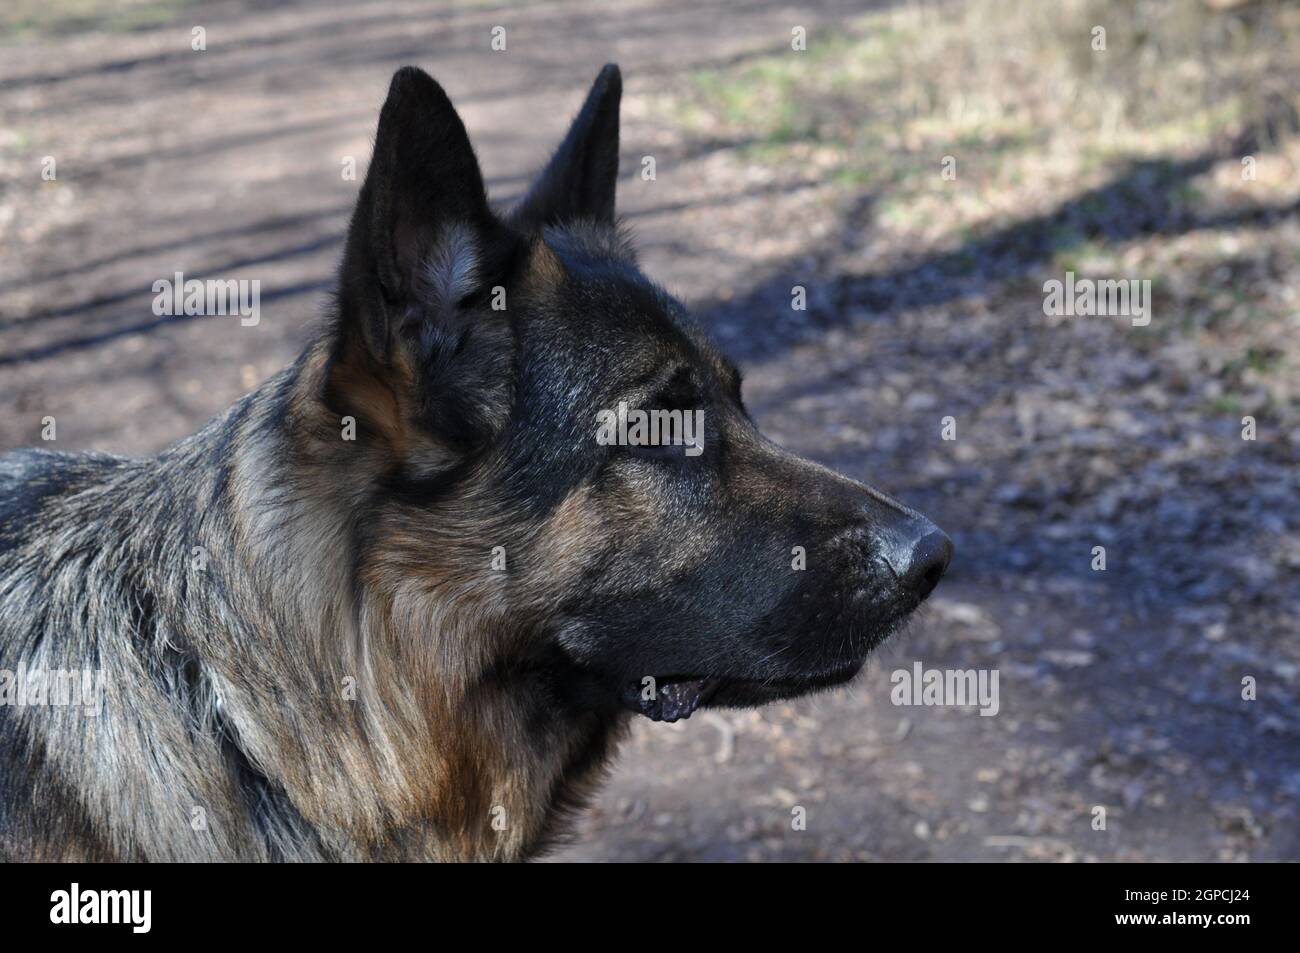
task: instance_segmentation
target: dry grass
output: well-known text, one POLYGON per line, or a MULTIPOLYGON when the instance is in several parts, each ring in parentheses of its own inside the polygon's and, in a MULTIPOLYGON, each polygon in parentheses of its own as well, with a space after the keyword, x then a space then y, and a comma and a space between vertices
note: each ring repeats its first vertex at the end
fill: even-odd
POLYGON ((0 38, 7 42, 27 40, 34 37, 72 34, 92 30, 103 32, 121 32, 152 28, 170 22, 186 7, 194 4, 196 0, 57 0, 6 0, 0 8, 0 38))
POLYGON ((694 135, 741 142, 740 161, 830 169, 846 189, 873 196, 875 244, 917 251, 975 249, 981 238, 1037 220, 1025 237, 1052 249, 1054 268, 1152 278, 1166 317, 1145 344, 1194 346, 1209 379, 1206 400, 1223 409, 1300 410, 1300 274, 1295 216, 1261 214, 1261 209, 1294 209, 1300 195, 1300 5, 1288 2, 1250 2, 1229 12, 1212 11, 1200 0, 1060 0, 972 0, 967 3, 914 3, 864 16, 842 36, 809 36, 808 51, 776 54, 738 68, 699 74, 666 105, 694 135), (955 162, 956 181, 941 175, 945 156, 955 162), (1094 49, 1097 27, 1104 28, 1105 49, 1094 49))

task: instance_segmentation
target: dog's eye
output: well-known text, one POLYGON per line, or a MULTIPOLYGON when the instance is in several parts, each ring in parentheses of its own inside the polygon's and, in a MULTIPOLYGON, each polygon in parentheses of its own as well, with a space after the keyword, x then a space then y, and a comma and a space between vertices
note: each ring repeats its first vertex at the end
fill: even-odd
POLYGON ((705 442, 705 412, 697 406, 688 406, 649 412, 642 420, 642 427, 637 431, 629 431, 629 438, 625 445, 626 452, 637 458, 657 462, 679 462, 697 457, 702 453, 705 442))
POLYGON ((705 442, 705 415, 699 389, 688 367, 680 366, 654 372, 650 381, 633 384, 629 389, 644 388, 635 400, 619 401, 618 410, 606 409, 597 414, 601 427, 599 442, 608 445, 613 455, 657 462, 678 462, 700 456, 705 442))
POLYGON ((618 415, 611 413, 605 414, 598 433, 598 442, 606 446, 613 457, 621 456, 656 462, 678 462, 700 456, 706 441, 705 412, 698 407, 690 409, 655 409, 633 408, 624 410, 618 415))

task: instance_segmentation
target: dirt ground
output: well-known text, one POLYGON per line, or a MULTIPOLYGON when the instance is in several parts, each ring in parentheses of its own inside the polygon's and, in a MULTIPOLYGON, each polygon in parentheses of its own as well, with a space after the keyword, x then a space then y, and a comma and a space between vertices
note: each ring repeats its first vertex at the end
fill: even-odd
POLYGON ((745 402, 774 439, 917 505, 953 536, 958 558, 920 617, 847 689, 755 712, 703 712, 676 726, 639 723, 604 792, 558 860, 1300 860, 1300 420, 1288 402, 1259 404, 1257 441, 1241 440, 1241 409, 1211 400, 1198 341, 1187 336, 1150 348, 1125 321, 1046 318, 1039 287, 1053 272, 1045 237, 1067 222, 1102 244, 1251 241, 1260 233, 1290 252, 1267 275, 1232 278, 1293 287, 1300 225, 1291 202, 1258 202, 1227 214, 1186 215, 1165 201, 1165 179, 1198 175, 1212 162, 1133 166, 1029 209, 957 246, 885 243, 875 192, 829 176, 814 154, 799 164, 761 162, 736 136, 702 136, 666 109, 693 72, 739 70, 789 48, 792 26, 806 26, 810 46, 839 32, 868 5, 830 2, 586 2, 361 4, 218 2, 153 10, 140 22, 0 34, 0 400, 0 450, 39 444, 43 417, 57 418, 57 448, 150 454, 192 430, 291 359, 326 299, 357 184, 340 173, 351 156, 363 174, 378 107, 393 69, 408 62, 427 68, 447 89, 474 137, 494 198, 514 197, 552 148, 602 63, 618 61, 625 77, 621 211, 638 236, 646 271, 696 308, 702 323, 746 368, 745 402), (235 318, 161 319, 151 312, 153 282, 179 271, 187 276, 260 279, 262 322, 246 329, 235 318), (928 668, 997 670, 1000 711, 893 705, 890 674, 919 662, 928 668), (1120 230, 1097 217, 1109 201, 1123 204, 1120 230), (809 310, 791 311, 792 286, 807 288, 809 310), (507 27, 507 51, 490 50, 493 26, 507 27), (191 50, 192 27, 205 28, 207 50, 191 50), (1091 568, 1096 545, 1107 548, 1106 571, 1091 568), (941 439, 942 418, 953 417, 958 439, 941 439), (655 157, 655 179, 640 176, 643 156, 655 157), (57 162, 53 182, 40 176, 46 156, 57 162), (1256 699, 1242 699, 1244 677, 1256 682, 1256 699))

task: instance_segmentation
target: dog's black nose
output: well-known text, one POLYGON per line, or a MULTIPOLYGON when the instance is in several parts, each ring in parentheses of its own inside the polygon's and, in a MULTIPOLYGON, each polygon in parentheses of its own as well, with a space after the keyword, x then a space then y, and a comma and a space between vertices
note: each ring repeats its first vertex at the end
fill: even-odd
POLYGON ((898 532, 903 527, 895 527, 886 539, 883 554, 902 587, 919 601, 924 600, 935 588, 947 569, 953 554, 953 546, 948 536, 927 520, 922 519, 906 521, 907 532, 898 532))
POLYGON ((916 595, 918 601, 924 600, 934 589, 945 572, 952 558, 953 546, 948 536, 937 528, 920 538, 913 547, 907 567, 899 576, 901 584, 916 595))

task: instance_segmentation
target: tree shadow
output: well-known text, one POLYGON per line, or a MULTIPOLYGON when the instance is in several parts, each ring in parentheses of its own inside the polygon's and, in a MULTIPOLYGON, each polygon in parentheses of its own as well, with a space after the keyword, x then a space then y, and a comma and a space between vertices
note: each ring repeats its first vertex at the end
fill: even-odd
MULTIPOLYGON (((155 273, 142 277, 139 284, 70 304, 32 309, 23 315, 0 321, 0 330, 76 321, 77 331, 37 345, 0 354, 0 367, 54 358, 66 352, 90 349, 128 336, 153 332, 181 319, 169 316, 148 320, 139 320, 119 307, 134 302, 142 304, 152 299, 152 281, 172 275, 155 273)), ((229 258, 185 270, 187 279, 228 278, 269 265, 286 263, 342 247, 345 235, 342 226, 336 234, 286 244, 264 252, 229 258)), ((276 217, 242 229, 226 229, 194 236, 205 243, 215 238, 253 237, 286 229, 295 229, 345 212, 350 205, 300 216, 276 217)), ((332 272, 327 271, 317 279, 308 278, 261 294, 262 303, 271 303, 329 289, 333 284, 332 272)), ((788 193, 812 187, 813 183, 799 182, 784 186, 757 185, 715 203, 738 202, 779 191, 788 193)), ((106 265, 178 247, 173 243, 165 245, 150 244, 97 260, 99 264, 106 265)), ((23 283, 29 286, 90 268, 88 263, 77 269, 51 272, 23 283)), ((517 186, 532 174, 494 178, 491 185, 517 186)), ((628 214, 628 220, 675 210, 655 207, 628 214)), ((512 199, 507 198, 500 203, 507 206, 512 199)))
MULTIPOLYGON (((788 309, 792 286, 808 281, 807 268, 779 268, 744 295, 728 299, 706 299, 696 303, 697 310, 718 326, 723 345, 740 360, 759 361, 770 357, 806 339, 846 323, 855 310, 885 315, 908 309, 939 305, 989 292, 995 287, 1034 275, 1059 254, 1089 242, 1116 244, 1147 236, 1172 236, 1196 231, 1267 225, 1300 213, 1300 201, 1278 205, 1256 204, 1204 216, 1177 199, 1179 190, 1220 161, 1246 154, 1234 148, 1207 150, 1193 157, 1131 160, 1107 182, 1063 202, 1050 211, 1005 225, 981 236, 975 236, 953 249, 925 253, 882 271, 833 275, 800 321, 748 322, 744 316, 783 306, 788 309)), ((867 227, 877 197, 868 193, 851 202, 837 234, 821 247, 799 255, 801 263, 829 249, 856 241, 858 233, 867 227)))

